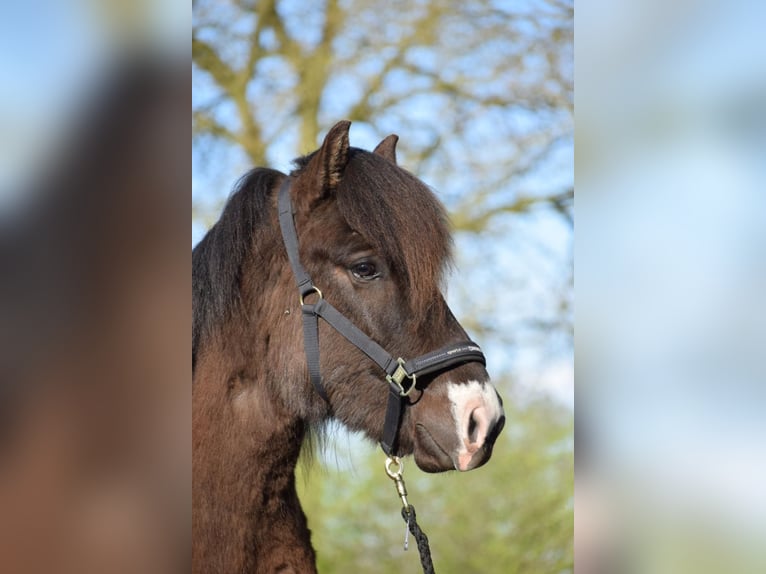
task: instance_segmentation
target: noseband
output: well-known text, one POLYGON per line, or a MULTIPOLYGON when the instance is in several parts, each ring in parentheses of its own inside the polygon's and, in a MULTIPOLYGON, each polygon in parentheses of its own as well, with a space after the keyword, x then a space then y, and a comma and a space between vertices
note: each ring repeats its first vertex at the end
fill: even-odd
POLYGON ((291 180, 288 176, 281 185, 278 200, 279 222, 284 243, 298 288, 303 320, 304 346, 310 379, 317 393, 329 404, 329 400, 321 379, 319 357, 318 317, 322 318, 339 333, 366 355, 384 371, 389 387, 388 401, 381 446, 387 456, 396 456, 398 447, 398 437, 405 401, 410 392, 414 389, 417 377, 444 371, 468 362, 478 362, 486 366, 485 358, 479 346, 470 340, 448 345, 410 360, 396 359, 357 327, 352 322, 325 300, 300 262, 298 240, 294 222, 294 212, 290 196, 291 180), (316 303, 307 303, 306 298, 313 294, 316 298, 316 303))

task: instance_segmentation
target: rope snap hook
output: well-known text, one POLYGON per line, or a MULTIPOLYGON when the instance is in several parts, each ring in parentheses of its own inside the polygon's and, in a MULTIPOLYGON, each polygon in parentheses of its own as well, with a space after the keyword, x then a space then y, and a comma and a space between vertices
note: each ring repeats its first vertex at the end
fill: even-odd
POLYGON ((402 476, 404 464, 399 457, 394 456, 386 458, 385 469, 387 474, 395 483, 397 493, 401 500, 404 509, 409 509, 409 504, 407 500, 407 493, 405 484, 402 476))

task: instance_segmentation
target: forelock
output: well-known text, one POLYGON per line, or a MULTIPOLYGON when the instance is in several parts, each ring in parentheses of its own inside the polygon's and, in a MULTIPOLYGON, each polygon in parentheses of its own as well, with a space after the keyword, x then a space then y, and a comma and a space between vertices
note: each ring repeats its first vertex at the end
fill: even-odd
POLYGON ((396 275, 402 282, 415 319, 424 317, 431 306, 438 300, 444 273, 451 256, 451 238, 448 220, 445 210, 432 191, 416 177, 380 156, 360 149, 350 148, 350 159, 336 194, 338 209, 351 228, 358 232, 383 257, 391 264, 396 275))

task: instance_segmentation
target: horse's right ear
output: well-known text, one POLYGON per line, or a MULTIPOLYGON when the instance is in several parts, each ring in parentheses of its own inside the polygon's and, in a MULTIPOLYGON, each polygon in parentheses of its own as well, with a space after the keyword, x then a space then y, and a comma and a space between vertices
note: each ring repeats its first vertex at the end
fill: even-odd
POLYGON ((348 161, 349 141, 349 129, 352 122, 344 120, 337 123, 330 129, 325 138, 321 147, 312 161, 315 165, 315 181, 320 184, 319 195, 316 199, 334 190, 340 182, 348 161))
POLYGON ((396 146, 399 138, 396 134, 391 134, 381 141, 372 152, 383 157, 396 164, 396 146))

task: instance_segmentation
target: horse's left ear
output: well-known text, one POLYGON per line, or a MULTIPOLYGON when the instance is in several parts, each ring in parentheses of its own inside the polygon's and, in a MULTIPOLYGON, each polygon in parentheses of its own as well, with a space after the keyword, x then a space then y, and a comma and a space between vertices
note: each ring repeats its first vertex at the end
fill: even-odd
POLYGON ((391 134, 381 141, 372 152, 383 157, 396 164, 396 146, 399 138, 396 134, 391 134))

